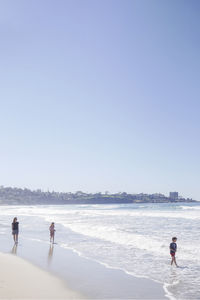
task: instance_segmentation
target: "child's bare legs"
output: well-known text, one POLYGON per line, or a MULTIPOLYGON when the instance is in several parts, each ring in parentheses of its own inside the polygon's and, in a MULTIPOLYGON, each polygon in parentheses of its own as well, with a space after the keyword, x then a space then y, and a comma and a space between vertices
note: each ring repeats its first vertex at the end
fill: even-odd
POLYGON ((53 242, 54 244, 54 234, 53 232, 50 236, 50 242, 53 242))
POLYGON ((171 265, 172 265, 174 261, 175 264, 177 268, 178 266, 177 265, 175 256, 172 256, 171 265))
POLYGON ((176 262, 176 258, 174 256, 174 262, 176 266, 177 268, 178 266, 176 262))
POLYGON ((18 243, 18 234, 14 234, 13 237, 15 243, 18 243))

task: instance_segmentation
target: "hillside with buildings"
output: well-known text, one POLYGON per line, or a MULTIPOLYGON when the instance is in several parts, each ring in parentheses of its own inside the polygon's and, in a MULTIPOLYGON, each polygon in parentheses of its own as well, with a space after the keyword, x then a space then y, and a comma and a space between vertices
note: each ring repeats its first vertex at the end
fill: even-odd
POLYGON ((151 194, 142 194, 144 193, 137 194, 119 193, 111 194, 107 192, 105 193, 85 193, 81 191, 77 191, 76 193, 50 192, 49 191, 45 192, 38 189, 33 191, 29 189, 25 188, 24 189, 18 188, 5 187, 1 186, 0 189, 0 205, 23 205, 54 204, 52 205, 61 204, 95 204, 134 203, 157 203, 180 202, 194 202, 195 200, 188 198, 186 199, 179 196, 178 192, 170 192, 168 197, 164 195, 159 193, 151 194))

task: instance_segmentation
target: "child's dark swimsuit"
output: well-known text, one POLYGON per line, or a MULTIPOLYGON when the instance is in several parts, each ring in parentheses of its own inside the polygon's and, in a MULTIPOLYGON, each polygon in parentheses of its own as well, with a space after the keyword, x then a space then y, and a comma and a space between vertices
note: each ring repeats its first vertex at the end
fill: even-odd
POLYGON ((19 233, 19 222, 16 222, 12 223, 12 234, 14 235, 19 233))
POLYGON ((174 242, 173 241, 170 245, 170 252, 171 256, 175 256, 175 255, 177 248, 177 244, 174 242))

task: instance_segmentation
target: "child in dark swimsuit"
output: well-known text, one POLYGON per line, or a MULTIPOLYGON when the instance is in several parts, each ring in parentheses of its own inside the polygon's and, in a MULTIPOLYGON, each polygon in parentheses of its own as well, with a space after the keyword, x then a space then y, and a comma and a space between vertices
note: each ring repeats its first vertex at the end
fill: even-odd
POLYGON ((174 262, 177 268, 178 267, 176 261, 175 255, 177 250, 177 243, 176 245, 177 238, 175 237, 172 238, 172 244, 171 242, 169 247, 170 249, 170 254, 172 259, 171 262, 171 266, 174 262))
POLYGON ((18 242, 19 227, 19 222, 17 222, 17 218, 16 216, 13 220, 12 225, 12 233, 15 244, 19 243, 18 242))

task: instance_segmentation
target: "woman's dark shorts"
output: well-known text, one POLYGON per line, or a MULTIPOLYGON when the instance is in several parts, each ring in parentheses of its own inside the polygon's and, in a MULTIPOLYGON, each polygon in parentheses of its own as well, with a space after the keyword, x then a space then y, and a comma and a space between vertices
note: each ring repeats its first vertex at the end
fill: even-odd
POLYGON ((12 230, 12 234, 14 235, 18 235, 19 231, 20 230, 15 229, 17 230, 12 230))

